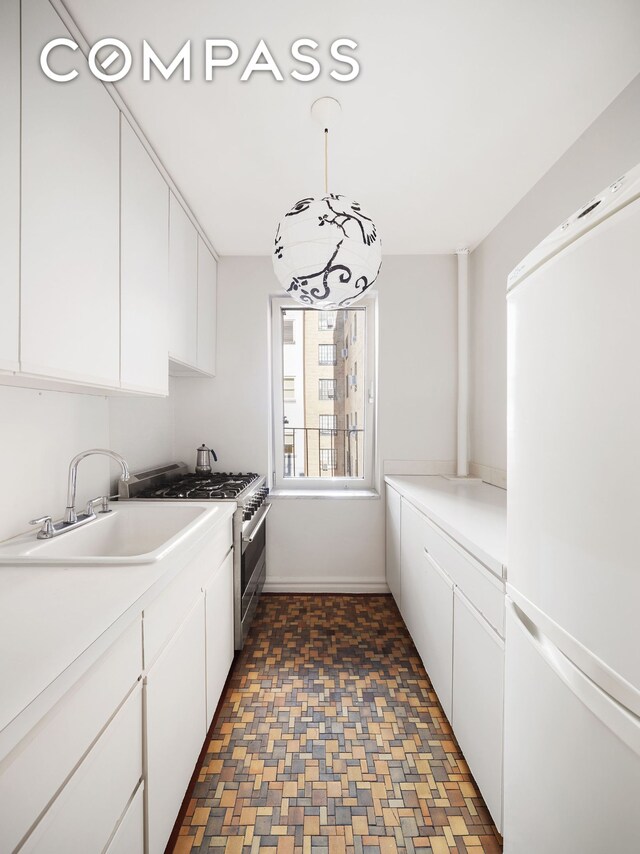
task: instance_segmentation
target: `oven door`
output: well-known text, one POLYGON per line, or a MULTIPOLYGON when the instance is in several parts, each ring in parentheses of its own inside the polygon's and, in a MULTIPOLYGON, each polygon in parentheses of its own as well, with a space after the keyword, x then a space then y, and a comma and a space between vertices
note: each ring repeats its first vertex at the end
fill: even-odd
POLYGON ((246 635, 257 606, 260 594, 264 585, 266 574, 266 518, 271 508, 270 503, 264 503, 254 518, 243 526, 240 571, 241 593, 240 616, 242 628, 242 642, 246 635))

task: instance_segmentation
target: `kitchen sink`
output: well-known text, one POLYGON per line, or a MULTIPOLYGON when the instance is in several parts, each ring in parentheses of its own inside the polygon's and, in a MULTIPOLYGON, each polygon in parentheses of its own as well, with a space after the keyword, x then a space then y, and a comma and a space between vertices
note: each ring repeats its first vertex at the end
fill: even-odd
POLYGON ((97 515, 95 519, 81 526, 50 539, 37 539, 35 532, 21 535, 0 544, 0 565, 85 565, 154 563, 164 557, 191 536, 199 528, 220 512, 220 505, 209 503, 205 505, 167 502, 158 503, 130 502, 114 502, 110 512, 97 515))

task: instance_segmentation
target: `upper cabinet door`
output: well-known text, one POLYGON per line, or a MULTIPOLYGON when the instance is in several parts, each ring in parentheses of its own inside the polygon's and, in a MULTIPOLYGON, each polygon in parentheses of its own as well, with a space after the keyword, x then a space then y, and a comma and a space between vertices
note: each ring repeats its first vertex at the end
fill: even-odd
POLYGON ((217 262, 208 250, 199 234, 198 236, 198 267, 197 322, 197 367, 206 374, 214 375, 216 366, 216 312, 217 290, 217 262))
POLYGON ((121 378, 122 388, 164 395, 168 394, 168 329, 167 318, 168 284, 169 197, 168 187, 128 122, 122 116, 121 121, 121 378))
POLYGON ((3 0, 0 4, 0 75, 2 79, 0 90, 0 113, 2 117, 2 130, 0 137, 0 251, 2 262, 0 266, 0 370, 17 370, 19 366, 19 235, 20 149, 20 0, 3 0))
POLYGON ((60 48, 50 53, 50 65, 61 72, 75 66, 79 73, 75 79, 65 83, 51 81, 40 69, 39 58, 43 46, 54 37, 69 37, 69 33, 47 0, 22 0, 22 178, 21 297, 21 370, 27 373, 113 387, 119 384, 119 111, 101 83, 92 76, 80 51, 60 48))
POLYGON ((196 230, 179 202, 170 193, 169 240, 169 300, 170 316, 169 339, 169 356, 182 364, 195 367, 197 363, 197 306, 198 298, 197 263, 198 251, 196 230))

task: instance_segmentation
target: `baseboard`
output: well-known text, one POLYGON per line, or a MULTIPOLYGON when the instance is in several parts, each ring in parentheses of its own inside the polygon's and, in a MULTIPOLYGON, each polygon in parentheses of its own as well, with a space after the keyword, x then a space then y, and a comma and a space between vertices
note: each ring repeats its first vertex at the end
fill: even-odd
POLYGON ((479 477, 485 482, 503 489, 507 489, 507 472, 502 469, 489 467, 472 461, 469 466, 470 474, 474 476, 479 477))
POLYGON ((385 580, 370 580, 346 577, 326 577, 322 579, 305 579, 290 577, 271 576, 267 577, 264 588, 265 593, 319 593, 384 594, 390 592, 385 580))

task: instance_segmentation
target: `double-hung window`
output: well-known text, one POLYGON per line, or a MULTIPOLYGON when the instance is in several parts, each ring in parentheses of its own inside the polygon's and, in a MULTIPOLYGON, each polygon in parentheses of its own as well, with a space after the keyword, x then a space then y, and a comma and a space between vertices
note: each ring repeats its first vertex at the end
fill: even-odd
POLYGON ((272 321, 272 454, 274 487, 278 489, 363 489, 374 485, 375 375, 375 298, 368 298, 349 308, 327 311, 307 308, 285 297, 273 297, 271 301, 272 321))

